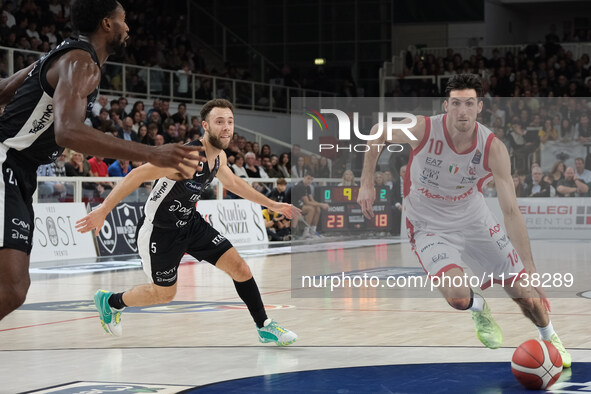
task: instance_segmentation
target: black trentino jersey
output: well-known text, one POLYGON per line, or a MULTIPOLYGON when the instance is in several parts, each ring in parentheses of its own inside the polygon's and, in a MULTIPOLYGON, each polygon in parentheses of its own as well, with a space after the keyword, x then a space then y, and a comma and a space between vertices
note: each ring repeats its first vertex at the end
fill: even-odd
MULTIPOLYGON (((92 45, 85 41, 73 39, 67 39, 43 56, 37 63, 6 108, 0 120, 0 141, 4 146, 0 145, 0 148, 8 149, 8 154, 18 159, 23 165, 35 170, 39 165, 53 162, 61 153, 65 149, 56 144, 53 124, 54 120, 53 99, 54 90, 47 81, 46 74, 51 64, 69 50, 79 49, 89 52, 94 62, 100 67, 97 55, 92 45)), ((98 92, 98 86, 87 98, 87 116, 92 107, 98 92)))
MULTIPOLYGON (((216 156, 214 167, 210 170, 208 162, 202 163, 202 172, 196 171, 191 179, 179 181, 171 180, 165 177, 157 180, 154 184, 152 190, 144 207, 146 219, 152 222, 154 226, 165 228, 180 228, 186 226, 188 222, 194 218, 196 210, 195 205, 199 200, 203 192, 210 184, 215 177, 219 168, 220 160, 216 156)), ((202 146, 201 141, 195 140, 187 145, 202 146)), ((200 152, 202 156, 205 156, 204 152, 200 152)))

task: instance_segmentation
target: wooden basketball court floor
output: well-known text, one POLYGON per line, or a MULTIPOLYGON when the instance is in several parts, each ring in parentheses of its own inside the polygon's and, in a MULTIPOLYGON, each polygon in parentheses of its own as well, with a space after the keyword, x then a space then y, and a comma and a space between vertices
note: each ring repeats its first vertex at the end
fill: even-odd
MULTIPOLYGON (((366 246, 356 246, 350 242, 321 243, 297 253, 273 254, 274 249, 240 249, 256 278, 270 317, 299 334, 297 343, 284 348, 258 343, 251 317, 237 296, 230 278, 208 264, 187 259, 180 267, 178 293, 174 304, 123 312, 124 337, 110 337, 102 330, 91 298, 98 287, 121 292, 135 284, 145 283, 144 273, 132 259, 126 269, 110 270, 114 264, 102 262, 105 271, 92 271, 97 263, 82 265, 80 261, 50 262, 31 265, 32 285, 25 305, 0 322, 0 393, 27 392, 55 386, 43 392, 139 392, 137 387, 171 387, 161 392, 177 392, 187 388, 247 377, 262 376, 266 383, 259 387, 239 383, 231 389, 210 392, 262 392, 305 392, 455 392, 446 384, 460 377, 444 368, 426 390, 419 380, 397 390, 395 382, 386 387, 374 378, 364 386, 349 386, 345 377, 336 381, 322 380, 323 371, 362 366, 417 365, 419 375, 422 364, 475 365, 470 363, 503 363, 508 377, 503 386, 481 391, 477 380, 470 392, 516 392, 520 386, 512 379, 509 363, 515 347, 525 340, 538 337, 536 328, 523 317, 514 302, 501 296, 487 297, 493 313, 503 330, 504 340, 502 349, 485 349, 476 338, 469 312, 454 311, 439 296, 402 297, 405 293, 382 293, 369 289, 332 296, 326 289, 318 293, 298 287, 298 264, 314 266, 326 274, 384 267, 415 270, 418 265, 408 243, 373 241, 366 246), (279 386, 271 384, 277 374, 296 371, 318 371, 320 377, 311 391, 302 380, 292 379, 279 386), (112 389, 75 390, 59 388, 72 382, 84 382, 81 387, 91 387, 88 382, 108 383, 112 389)), ((591 362, 591 251, 587 242, 531 241, 538 270, 573 274, 576 285, 551 292, 552 322, 573 357, 573 373, 565 373, 562 380, 577 380, 575 365, 591 362)))

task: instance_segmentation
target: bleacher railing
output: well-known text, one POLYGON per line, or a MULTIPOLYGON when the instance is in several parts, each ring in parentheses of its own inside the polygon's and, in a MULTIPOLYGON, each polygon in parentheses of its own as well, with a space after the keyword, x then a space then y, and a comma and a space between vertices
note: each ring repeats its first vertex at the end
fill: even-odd
MULTIPOLYGON (((110 183, 114 186, 124 178, 120 177, 75 177, 39 176, 37 179, 37 189, 33 197, 33 203, 58 202, 101 202, 109 193, 104 193, 99 196, 95 192, 94 185, 110 183), (65 188, 60 188, 61 192, 51 192, 51 189, 55 183, 65 185, 65 188)), ((150 192, 151 188, 146 185, 142 185, 122 201, 129 202, 145 202, 150 192)), ((277 178, 242 178, 251 185, 256 184, 264 184, 269 190, 276 186, 277 178)), ((210 186, 214 192, 213 195, 216 199, 224 199, 225 191, 221 182, 217 180, 210 186)), ((321 186, 337 184, 341 182, 343 178, 315 178, 314 184, 321 186)), ((300 181, 302 178, 286 178, 287 184, 294 184, 300 181)))
MULTIPOLYGON (((102 67, 103 74, 100 86, 101 94, 106 94, 144 99, 164 98, 176 102, 188 102, 196 104, 204 103, 212 98, 224 98, 230 100, 238 108, 271 112, 289 112, 291 97, 335 97, 336 93, 243 80, 226 78, 209 75, 162 69, 158 67, 147 67, 120 63, 108 62, 102 67)), ((27 63, 39 59, 44 53, 28 50, 0 46, 0 60, 8 66, 8 74, 11 75, 25 64, 25 59, 32 57, 27 63)))

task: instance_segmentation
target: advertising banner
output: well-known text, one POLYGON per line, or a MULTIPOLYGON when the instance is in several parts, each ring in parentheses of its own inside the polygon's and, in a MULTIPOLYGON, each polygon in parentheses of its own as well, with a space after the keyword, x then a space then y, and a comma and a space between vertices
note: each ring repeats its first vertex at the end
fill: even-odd
POLYGON ((86 215, 87 212, 84 203, 43 203, 39 204, 33 204, 35 215, 35 227, 33 235, 33 247, 31 253, 31 262, 58 260, 93 257, 96 257, 96 250, 91 233, 82 234, 77 232, 75 228, 75 222, 86 215))
MULTIPOLYGON (((100 256, 105 256, 134 254, 138 253, 136 241, 136 230, 138 222, 143 215, 143 203, 131 203, 121 202, 108 214, 103 227, 97 237, 97 242, 100 256)), ((91 204, 91 209, 93 209, 99 204, 91 204)))
POLYGON ((209 223, 224 236, 235 245, 239 245, 267 243, 268 239, 262 215, 262 209, 260 205, 246 200, 205 200, 198 202, 197 209, 204 219, 209 223))

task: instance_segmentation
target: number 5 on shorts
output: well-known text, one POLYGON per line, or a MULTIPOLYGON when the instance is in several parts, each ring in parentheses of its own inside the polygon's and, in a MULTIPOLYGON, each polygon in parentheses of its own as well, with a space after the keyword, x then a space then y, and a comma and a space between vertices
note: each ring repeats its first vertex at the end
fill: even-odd
POLYGON ((156 253, 156 242, 152 242, 150 248, 152 253, 156 253))

